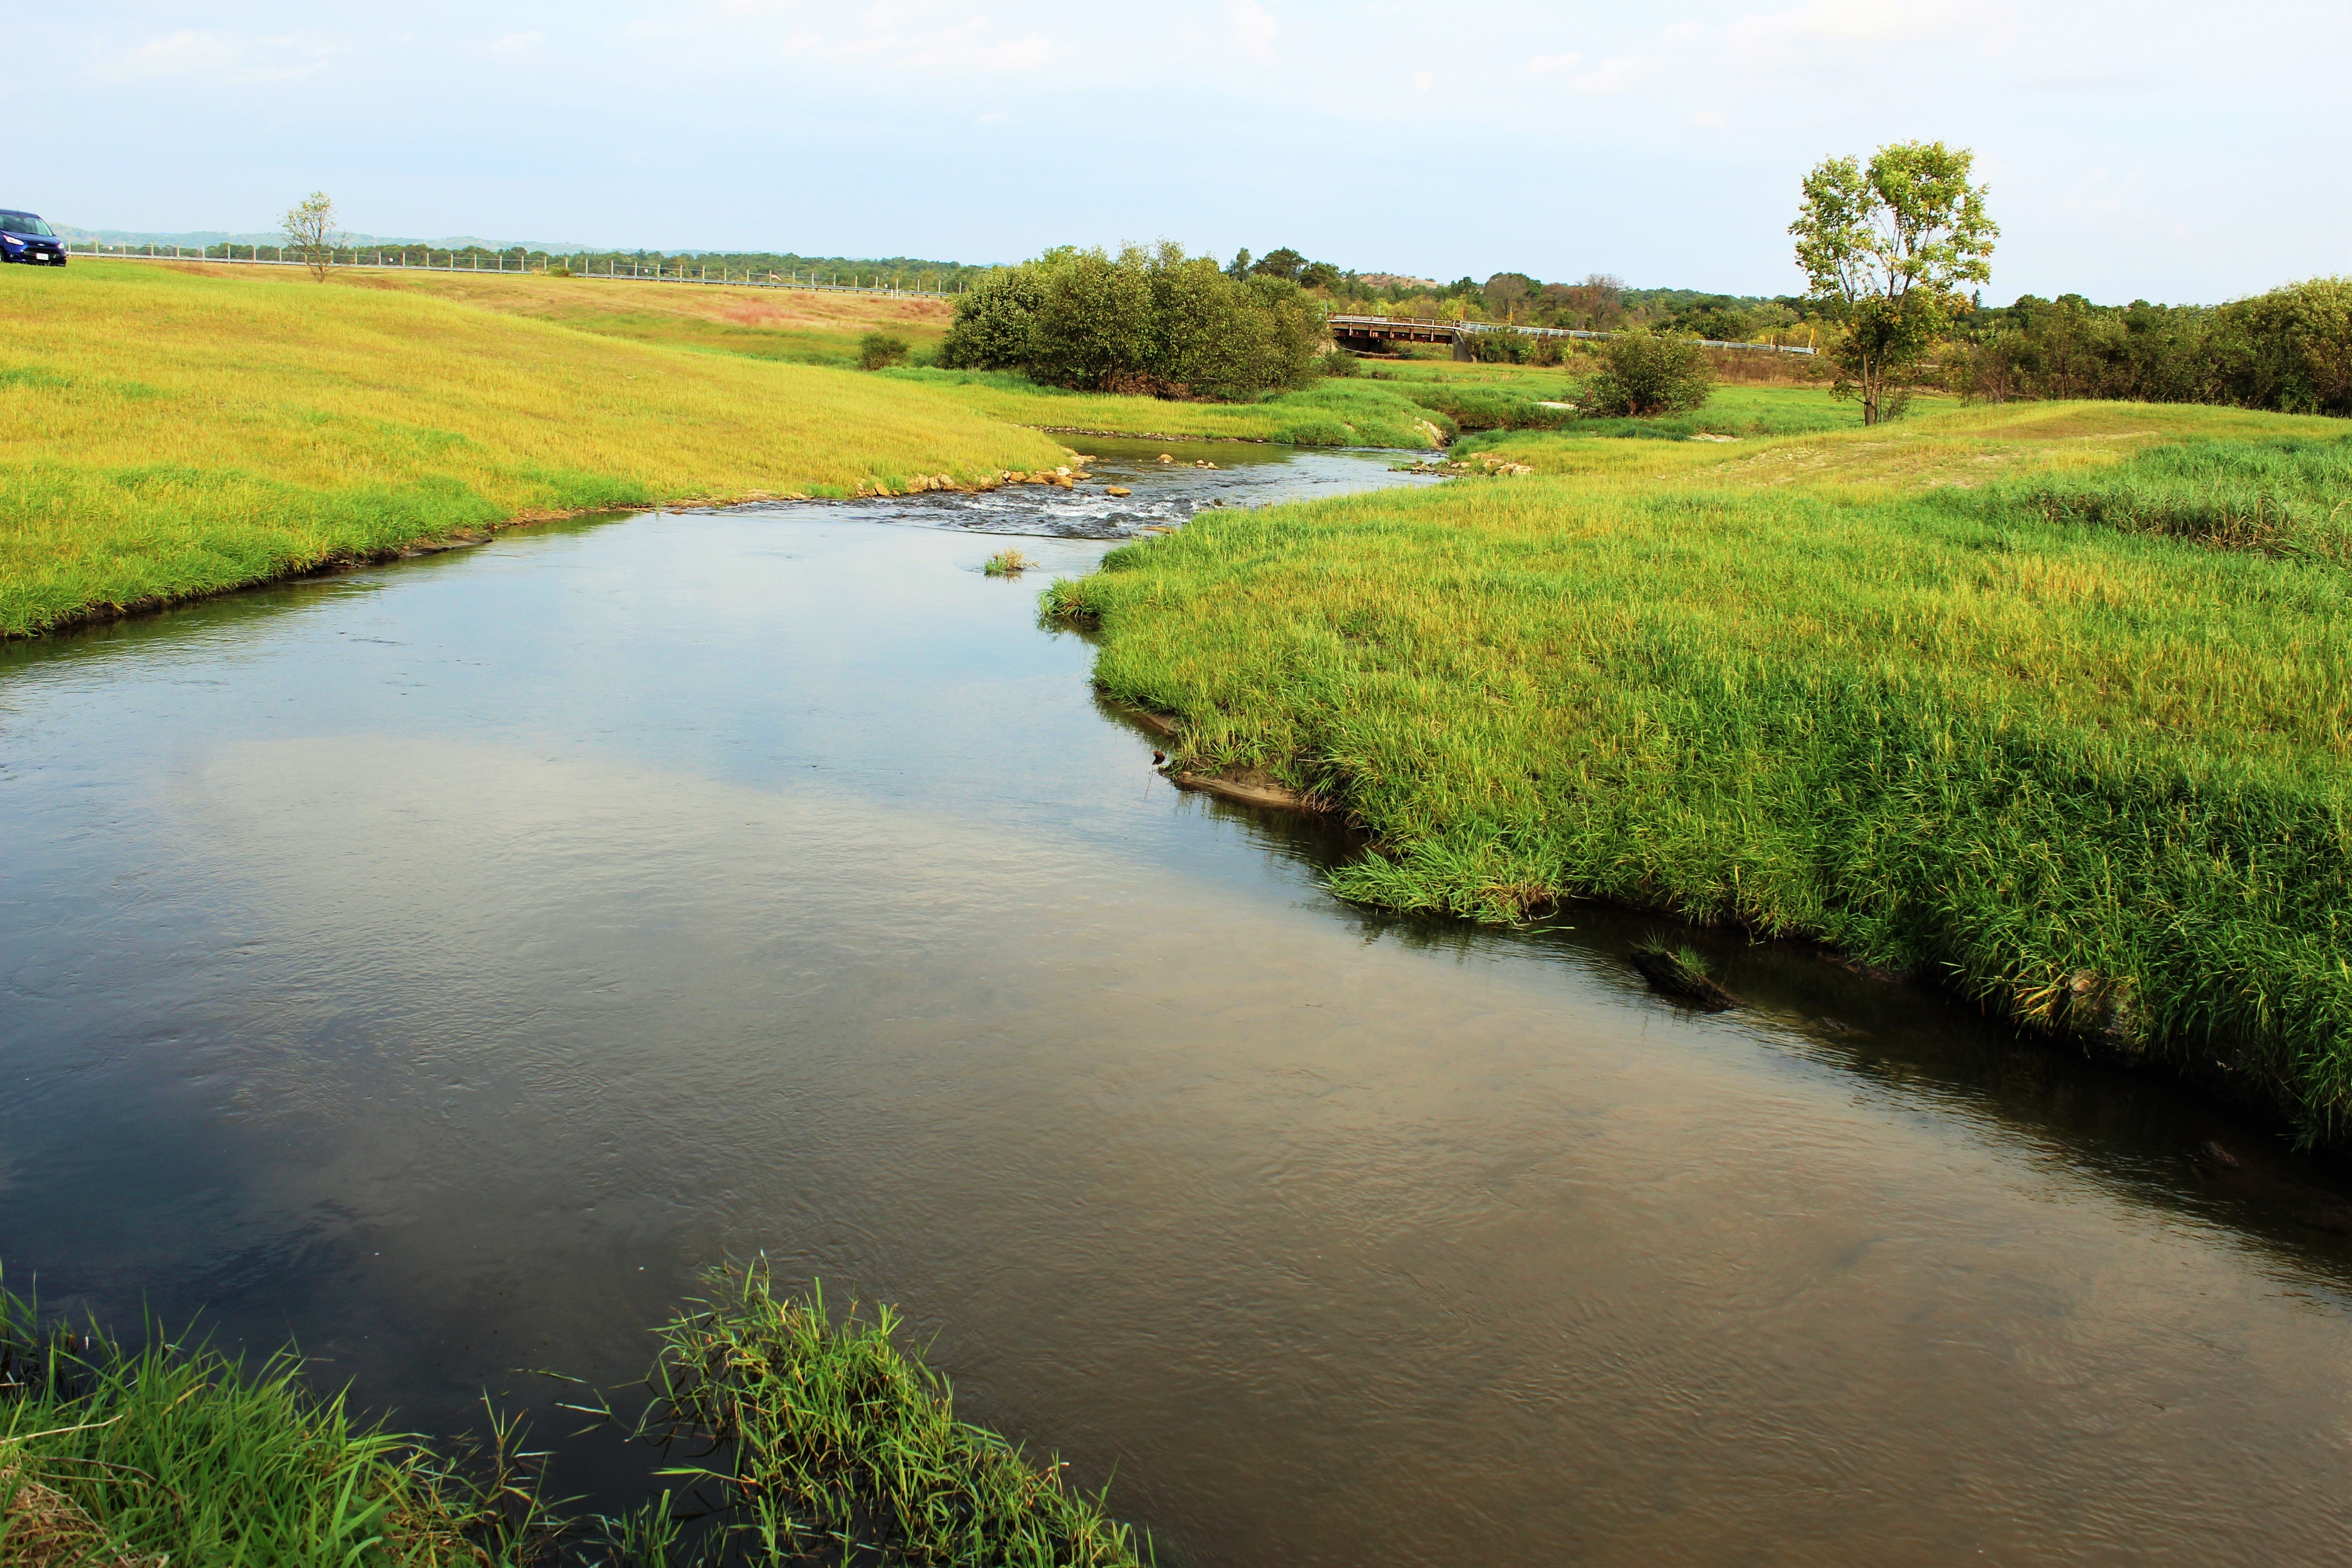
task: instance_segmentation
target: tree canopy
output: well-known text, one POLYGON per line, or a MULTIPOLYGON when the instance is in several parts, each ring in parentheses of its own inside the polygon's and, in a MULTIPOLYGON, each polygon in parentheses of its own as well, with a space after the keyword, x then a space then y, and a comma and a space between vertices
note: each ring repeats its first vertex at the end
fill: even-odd
POLYGON ((1988 214, 1985 187, 1971 184, 1972 153, 1937 142, 1906 142, 1880 148, 1865 165, 1853 157, 1827 159, 1805 177, 1799 217, 1790 225, 1797 258, 1815 297, 1828 304, 1844 330, 1834 350, 1842 373, 1836 390, 1864 401, 1865 424, 1880 420, 1890 379, 1918 361, 1963 305, 1961 285, 1986 282, 1998 228, 1988 214))
POLYGON ((1323 307, 1291 279, 1244 266, 1231 272, 1166 242, 1151 249, 1130 246, 1115 256, 1101 249, 1065 247, 985 279, 961 299, 940 359, 943 366, 1018 370, 1042 383, 1085 389, 1244 402, 1265 392, 1301 384, 1317 374, 1316 351, 1324 336, 1323 307))

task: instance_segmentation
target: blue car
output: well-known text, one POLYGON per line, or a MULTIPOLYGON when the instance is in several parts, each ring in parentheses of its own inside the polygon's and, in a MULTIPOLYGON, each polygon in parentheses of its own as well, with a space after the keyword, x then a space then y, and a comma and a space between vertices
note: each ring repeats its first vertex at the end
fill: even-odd
POLYGON ((61 267, 67 264, 67 247, 38 216, 20 211, 0 209, 0 259, 9 263, 47 264, 61 267))

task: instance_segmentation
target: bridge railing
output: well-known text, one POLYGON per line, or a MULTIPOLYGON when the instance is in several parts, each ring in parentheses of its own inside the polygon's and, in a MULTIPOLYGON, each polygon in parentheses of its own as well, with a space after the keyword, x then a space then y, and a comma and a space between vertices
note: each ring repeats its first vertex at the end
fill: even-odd
MULTIPOLYGON (((1619 335, 1612 331, 1472 321, 1455 321, 1344 314, 1327 317, 1327 325, 1335 328, 1352 326, 1416 329, 1460 333, 1507 331, 1523 335, 1601 341, 1619 335)), ((1812 356, 1816 352, 1812 347, 1703 339, 1702 346, 1727 349, 1757 350, 1812 356)))

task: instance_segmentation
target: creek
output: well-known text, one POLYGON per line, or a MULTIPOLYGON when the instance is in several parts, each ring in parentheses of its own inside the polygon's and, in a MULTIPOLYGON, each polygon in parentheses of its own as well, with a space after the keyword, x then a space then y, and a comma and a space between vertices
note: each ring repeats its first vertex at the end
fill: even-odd
POLYGON ((1336 902, 1320 876, 1353 846, 1324 826, 1179 793, 1150 767, 1151 738, 1091 696, 1086 641, 1038 622, 1037 589, 1191 510, 1405 482, 1382 455, 1150 447, 1072 438, 1134 496, 1039 490, 580 520, 438 555, 259 591, 0 652, 0 1258, 10 1287, 131 1329, 142 1310, 261 1351, 292 1338, 363 1405, 428 1435, 477 1426, 485 1388, 557 1444, 556 1490, 616 1508, 638 1495, 649 1458, 552 1406, 644 1371, 646 1336, 714 1261, 765 1253, 779 1280, 901 1304, 970 1417, 1063 1458, 1177 1564, 2242 1563, 2340 1561, 2352 1528, 2352 1208, 2341 1176, 2187 1091, 2016 1037, 1943 996, 1851 975, 1811 952, 1697 934, 1745 1008, 1696 1016, 1651 994, 1625 955, 1655 921, 1580 907, 1528 931, 1395 918, 1336 902), (1012 582, 979 571, 1009 532, 1043 569, 1012 582))

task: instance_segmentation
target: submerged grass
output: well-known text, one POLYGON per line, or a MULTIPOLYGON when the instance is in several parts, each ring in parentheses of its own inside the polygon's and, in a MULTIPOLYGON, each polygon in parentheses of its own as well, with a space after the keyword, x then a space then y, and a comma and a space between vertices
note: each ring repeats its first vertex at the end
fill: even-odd
POLYGON ((1674 942, 1654 935, 1638 944, 1631 954, 1631 961, 1656 991, 1689 1006, 1705 1011, 1724 1011, 1738 1005, 1738 1001, 1715 980, 1704 957, 1689 944, 1674 942))
POLYGON ((1755 932, 1821 940, 1874 964, 1927 973, 2018 1018, 2095 1040, 2283 1110, 2314 1138, 2341 1139, 2352 1109, 2352 574, 2319 556, 2231 549, 2084 519, 2045 501, 2173 483, 2288 497, 2317 538, 2340 500, 2341 426, 2223 410, 2046 405, 1935 414, 1898 426, 1716 446, 1526 435, 1488 439, 1540 474, 1198 519, 1179 533, 1114 551, 1097 574, 1048 591, 1058 613, 1100 623, 1097 679, 1114 698, 1176 717, 1188 770, 1256 767, 1349 808, 1382 847, 1337 875, 1349 898, 1499 921, 1564 897, 1600 896, 1755 932))
POLYGON ((89 613, 174 601, 529 516, 677 500, 791 493, 837 495, 1054 466, 1063 450, 1053 439, 971 412, 942 393, 869 375, 616 341, 415 290, 315 283, 293 275, 98 261, 68 269, 0 269, 9 336, 0 347, 0 636, 38 631, 89 613))

